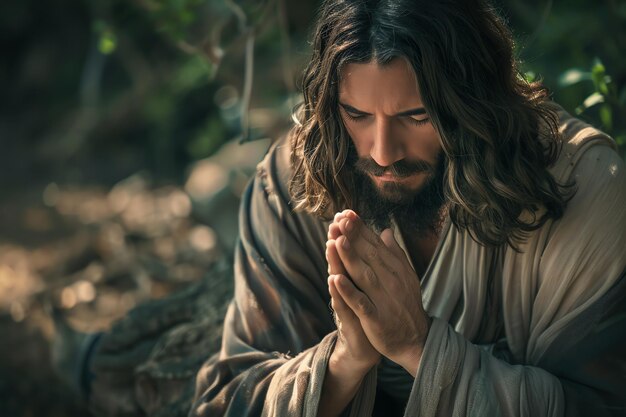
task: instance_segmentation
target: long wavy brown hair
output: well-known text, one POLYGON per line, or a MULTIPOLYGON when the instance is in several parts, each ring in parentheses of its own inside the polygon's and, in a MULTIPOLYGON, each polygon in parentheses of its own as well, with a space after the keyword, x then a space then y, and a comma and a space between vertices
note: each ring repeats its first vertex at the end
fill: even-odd
POLYGON ((558 132, 557 117, 550 105, 547 91, 539 82, 529 83, 519 72, 511 31, 489 2, 478 0, 328 0, 321 7, 313 39, 313 54, 302 79, 303 102, 294 115, 296 123, 290 133, 293 171, 289 189, 296 208, 327 218, 337 211, 357 206, 353 171, 347 162, 352 142, 342 122, 338 107, 338 95, 341 69, 348 63, 364 63, 374 61, 383 66, 398 57, 406 58, 414 70, 422 95, 422 101, 439 136, 445 157, 444 192, 450 218, 457 228, 468 230, 474 239, 485 245, 511 244, 514 248, 529 232, 538 228, 550 219, 561 218, 569 194, 568 187, 558 184, 548 171, 558 156, 561 140, 558 132))

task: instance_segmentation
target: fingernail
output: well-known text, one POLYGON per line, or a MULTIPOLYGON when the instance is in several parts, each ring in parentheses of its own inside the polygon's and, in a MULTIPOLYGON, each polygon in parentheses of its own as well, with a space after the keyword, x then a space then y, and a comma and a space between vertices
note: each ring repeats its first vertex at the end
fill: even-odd
POLYGON ((342 245, 344 249, 349 250, 350 248, 350 244, 347 238, 344 235, 342 245))
POLYGON ((346 231, 350 232, 353 228, 354 224, 352 221, 348 220, 346 220, 345 227, 346 231))

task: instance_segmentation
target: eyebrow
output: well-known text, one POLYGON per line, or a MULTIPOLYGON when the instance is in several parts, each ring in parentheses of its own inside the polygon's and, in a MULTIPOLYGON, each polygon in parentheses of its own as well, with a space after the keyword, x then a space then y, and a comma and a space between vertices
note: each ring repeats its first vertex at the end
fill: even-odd
MULTIPOLYGON (((422 107, 408 110, 396 114, 395 116, 413 116, 425 114, 427 113, 426 109, 422 107)), ((339 102, 339 105, 343 107, 347 111, 357 114, 362 115, 371 115, 363 111, 357 109, 347 104, 339 102)))

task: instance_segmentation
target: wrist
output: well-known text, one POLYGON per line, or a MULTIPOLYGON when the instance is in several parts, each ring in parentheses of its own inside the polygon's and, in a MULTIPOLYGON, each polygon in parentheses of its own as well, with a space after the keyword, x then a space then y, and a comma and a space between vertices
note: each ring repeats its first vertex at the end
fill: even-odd
POLYGON ((344 353, 335 344, 335 348, 330 356, 320 399, 317 416, 337 416, 341 415, 356 394, 363 380, 369 369, 364 369, 353 364, 354 359, 344 353))
POLYGON ((329 359, 329 368, 332 368, 336 372, 342 375, 348 376, 352 379, 361 380, 371 369, 377 362, 366 361, 357 359, 341 346, 340 347, 338 342, 329 359))
POLYGON ((421 361, 423 349, 423 346, 416 346, 416 347, 405 353, 397 362, 400 366, 406 370, 411 376, 415 378, 418 372, 421 361))
POLYGON ((421 334, 425 335, 417 340, 414 345, 401 356, 397 362, 401 366, 414 377, 416 377, 421 362, 422 356, 426 341, 432 322, 432 318, 426 315, 425 331, 421 334))

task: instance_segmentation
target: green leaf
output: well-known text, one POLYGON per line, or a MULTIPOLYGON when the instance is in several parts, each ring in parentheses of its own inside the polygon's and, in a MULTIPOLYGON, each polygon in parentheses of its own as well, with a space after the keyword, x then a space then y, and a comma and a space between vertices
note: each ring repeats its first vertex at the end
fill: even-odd
POLYGON ((591 80, 591 72, 584 72, 578 69, 573 68, 568 70, 561 74, 558 80, 558 85, 561 87, 565 87, 573 85, 578 83, 582 81, 591 80))
POLYGON ((605 67, 601 60, 599 58, 595 58, 592 67, 592 74, 596 75, 604 75, 606 71, 605 67))
POLYGON ((98 47, 101 53, 105 55, 109 55, 115 51, 117 46, 117 39, 114 33, 110 30, 106 30, 101 33, 99 40, 98 47))
POLYGON ((594 92, 584 100, 583 105, 586 109, 594 106, 605 101, 603 95, 597 92, 594 92))
POLYGON ((600 93, 601 93, 606 96, 610 95, 609 94, 609 87, 608 87, 611 82, 611 77, 607 75, 603 78, 603 80, 598 85, 600 93))
POLYGON ((610 105, 609 104, 605 104, 600 107, 599 112, 600 118, 602 122, 602 123, 606 130, 611 131, 613 127, 613 123, 612 110, 610 105))
POLYGON ((605 95, 609 94, 608 93, 607 79, 605 66, 598 60, 596 59, 591 71, 591 76, 595 87, 597 91, 605 95))

